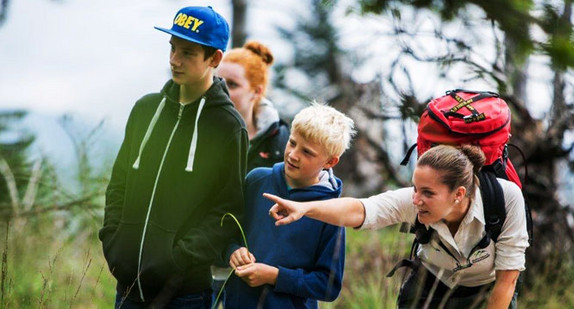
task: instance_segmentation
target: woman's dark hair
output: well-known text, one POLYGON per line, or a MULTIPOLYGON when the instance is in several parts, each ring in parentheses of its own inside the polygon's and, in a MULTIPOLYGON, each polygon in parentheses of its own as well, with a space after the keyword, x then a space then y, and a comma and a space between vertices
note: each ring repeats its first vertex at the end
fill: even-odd
POLYGON ((428 150, 421 156, 417 162, 417 166, 427 166, 432 168, 439 172, 440 181, 446 185, 451 192, 456 188, 462 186, 466 188, 466 195, 471 198, 474 198, 475 188, 479 183, 477 175, 478 172, 484 164, 485 160, 484 154, 478 146, 468 145, 464 145, 457 147, 446 145, 438 145, 428 150))

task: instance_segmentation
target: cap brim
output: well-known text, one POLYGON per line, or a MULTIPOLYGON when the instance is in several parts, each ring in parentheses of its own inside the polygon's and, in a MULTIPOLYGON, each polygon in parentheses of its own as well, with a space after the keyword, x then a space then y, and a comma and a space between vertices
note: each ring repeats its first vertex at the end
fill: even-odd
POLYGON ((153 27, 158 30, 172 35, 182 39, 196 43, 202 45, 211 47, 210 45, 206 45, 205 43, 195 39, 181 34, 170 29, 163 28, 155 26, 153 27))

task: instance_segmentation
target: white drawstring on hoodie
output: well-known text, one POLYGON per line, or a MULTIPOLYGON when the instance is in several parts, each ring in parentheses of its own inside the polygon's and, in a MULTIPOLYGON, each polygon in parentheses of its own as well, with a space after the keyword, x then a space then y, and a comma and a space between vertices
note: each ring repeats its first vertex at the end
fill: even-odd
POLYGON ((165 97, 164 97, 158 106, 155 113, 150 122, 147 129, 143 139, 140 145, 138 156, 132 167, 137 170, 139 167, 141 155, 145 146, 146 145, 158 119, 165 105, 165 101, 166 101, 165 97))
MULTIPOLYGON (((195 121, 194 130, 188 154, 188 158, 186 166, 185 171, 192 172, 193 170, 195 155, 197 149, 198 131, 198 124, 201 112, 205 104, 205 97, 202 97, 200 102, 198 108, 195 121)), ((160 103, 153 117, 152 118, 140 145, 138 156, 135 161, 132 167, 135 169, 139 169, 140 162, 142 153, 150 137, 153 130, 164 107, 166 99, 165 100, 165 96, 160 103)))
POLYGON ((202 97, 202 98, 199 104, 197 112, 195 121, 194 130, 191 141, 190 148, 188 155, 187 165, 186 166, 185 171, 190 172, 192 172, 194 163, 195 153, 197 148, 198 132, 198 123, 201 112, 205 104, 205 97, 202 97))
MULTIPOLYGON (((141 300, 145 301, 139 273, 141 270, 141 265, 143 253, 143 248, 148 224, 159 179, 167 153, 174 135, 179 125, 183 111, 184 105, 181 105, 177 121, 172 131, 167 144, 157 173, 149 203, 141 239, 138 260, 138 273, 137 282, 141 300)), ((205 104, 205 97, 202 97, 199 104, 195 121, 195 125, 189 150, 187 163, 185 171, 192 172, 194 163, 195 153, 197 148, 198 132, 198 123, 201 112, 205 104)), ((153 130, 164 107, 166 99, 164 97, 160 103, 147 129, 143 139, 140 145, 138 156, 133 165, 133 169, 138 169, 140 164, 141 155, 148 141, 153 130)))

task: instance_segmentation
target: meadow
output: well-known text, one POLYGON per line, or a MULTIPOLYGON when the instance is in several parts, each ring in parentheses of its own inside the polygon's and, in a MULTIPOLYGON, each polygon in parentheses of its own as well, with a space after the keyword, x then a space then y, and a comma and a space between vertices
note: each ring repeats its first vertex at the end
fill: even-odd
MULTIPOLYGON (((101 245, 96 235, 101 221, 97 211, 78 220, 70 219, 69 213, 63 212, 29 218, 13 219, 8 225, 5 221, 0 227, 2 260, 0 308, 113 308, 115 293, 115 282, 108 269, 101 252, 101 245)), ((387 273, 397 261, 407 256, 410 250, 412 235, 398 232, 398 227, 390 227, 379 231, 359 231, 347 228, 346 267, 343 290, 339 298, 333 303, 321 303, 320 308, 394 308, 397 294, 404 272, 398 271, 393 278, 386 278, 387 273)), ((549 278, 542 272, 527 286, 523 287, 519 301, 519 308, 574 308, 574 272, 572 267, 563 266, 561 276, 549 278)), ((548 268, 555 264, 549 261, 548 268)))

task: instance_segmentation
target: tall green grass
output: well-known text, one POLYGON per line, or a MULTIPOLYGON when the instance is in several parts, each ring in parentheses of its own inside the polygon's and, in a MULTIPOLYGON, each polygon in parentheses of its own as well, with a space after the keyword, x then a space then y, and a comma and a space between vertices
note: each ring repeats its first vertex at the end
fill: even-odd
MULTIPOLYGON (((97 238, 97 226, 87 226, 85 230, 79 229, 70 234, 71 223, 66 212, 40 217, 23 222, 14 221, 10 223, 6 241, 6 223, 0 223, 0 249, 3 256, 1 283, 4 291, 1 298, 0 308, 113 308, 115 296, 115 281, 111 275, 103 258, 100 242, 97 238)), ((392 279, 385 276, 396 262, 408 255, 413 235, 398 232, 398 228, 392 227, 378 231, 359 231, 347 229, 346 263, 342 293, 333 303, 320 303, 320 308, 394 308, 403 273, 399 270, 392 279)), ((529 278, 530 285, 523 287, 519 299, 519 308, 574 308, 574 268, 556 256, 556 261, 548 261, 548 269, 542 271, 533 278, 529 278)))
MULTIPOLYGON (((398 226, 375 231, 360 231, 352 229, 347 229, 347 240, 346 261, 343 288, 338 299, 331 303, 320 303, 320 308, 326 309, 339 308, 361 309, 366 308, 395 308, 399 289, 403 278, 404 271, 397 271, 392 279, 385 276, 398 261, 409 256, 413 235, 399 232, 398 226)), ((537 273, 528 273, 528 282, 522 286, 518 300, 518 308, 537 309, 541 308, 550 309, 574 308, 574 266, 565 261, 564 257, 555 257, 553 261, 548 261, 547 268, 537 273)))
POLYGON ((402 276, 402 271, 398 271, 391 279, 385 276, 399 260, 408 256, 412 241, 412 235, 399 232, 397 226, 375 231, 361 231, 347 228, 346 259, 343 288, 337 300, 331 303, 321 303, 320 308, 394 308, 402 276))
POLYGON ((68 234, 66 221, 58 216, 51 216, 43 218, 36 218, 35 222, 27 221, 22 224, 17 220, 11 222, 7 231, 5 222, 1 225, 2 233, 2 244, 1 249, 5 259, 2 264, 2 283, 4 287, 0 308, 112 308, 115 295, 115 283, 108 270, 102 255, 97 237, 97 231, 85 231, 75 235, 68 234))

